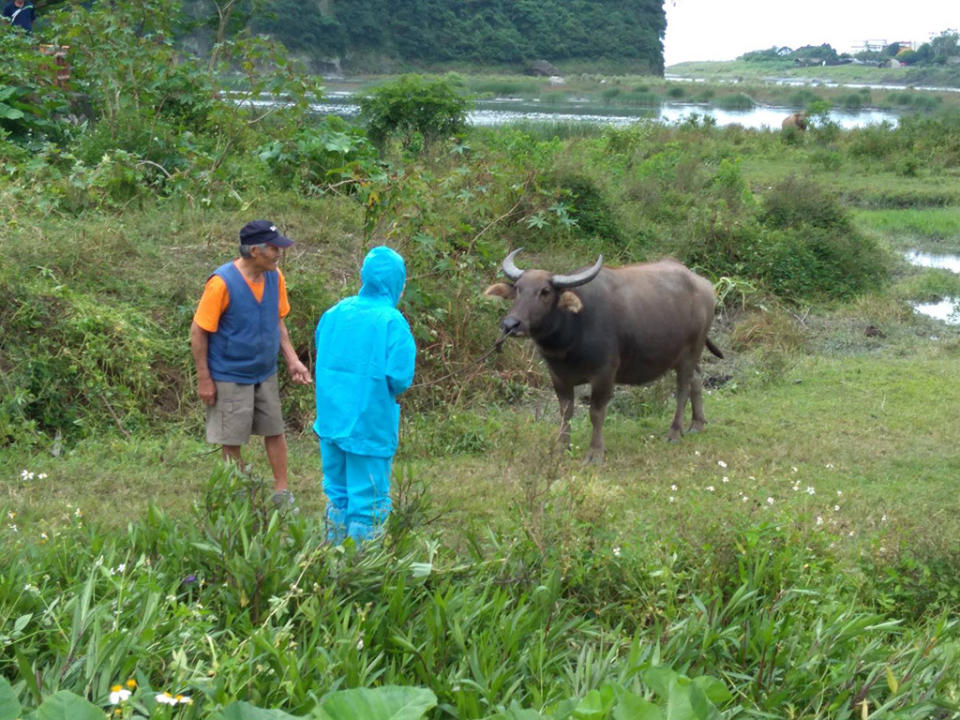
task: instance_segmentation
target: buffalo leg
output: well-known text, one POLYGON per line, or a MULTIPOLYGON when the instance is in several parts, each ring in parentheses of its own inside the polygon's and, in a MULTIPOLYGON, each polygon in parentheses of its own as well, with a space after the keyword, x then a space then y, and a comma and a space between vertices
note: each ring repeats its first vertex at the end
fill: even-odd
POLYGON ((612 394, 612 384, 608 383, 592 385, 590 408, 590 416, 592 428, 592 434, 590 446, 587 457, 587 462, 596 463, 603 463, 604 455, 603 426, 605 420, 606 408, 612 394))
POLYGON ((704 412, 702 387, 703 389, 702 374, 699 367, 696 367, 691 381, 690 400, 692 408, 692 421, 690 427, 690 431, 700 431, 704 429, 706 422, 704 412))
POLYGON ((676 396, 676 411, 667 438, 669 442, 674 442, 680 439, 683 434, 683 421, 686 405, 691 393, 691 386, 693 381, 695 366, 681 365, 676 368, 677 381, 676 396))
POLYGON ((570 445, 570 423, 574 409, 574 387, 571 385, 566 385, 555 381, 554 388, 559 402, 560 414, 560 428, 558 438, 561 447, 566 450, 570 445))

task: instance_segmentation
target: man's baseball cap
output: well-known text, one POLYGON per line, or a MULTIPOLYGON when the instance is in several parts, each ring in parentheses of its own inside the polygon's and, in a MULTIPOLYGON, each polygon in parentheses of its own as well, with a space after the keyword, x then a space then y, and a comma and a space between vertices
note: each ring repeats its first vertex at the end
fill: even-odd
POLYGON ((245 245, 268 244, 280 248, 285 248, 294 244, 294 241, 280 234, 274 224, 267 220, 256 220, 248 223, 240 230, 239 234, 240 244, 245 245))

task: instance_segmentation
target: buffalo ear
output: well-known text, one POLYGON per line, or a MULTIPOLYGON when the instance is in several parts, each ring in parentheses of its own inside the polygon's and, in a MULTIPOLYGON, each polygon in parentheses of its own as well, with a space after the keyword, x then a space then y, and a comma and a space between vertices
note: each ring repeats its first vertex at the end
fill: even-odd
POLYGON ((508 300, 513 300, 516 296, 515 286, 505 283, 497 283, 488 287, 484 292, 484 296, 497 297, 508 300))
POLYGON ((570 291, 566 291, 561 294, 558 303, 558 307, 562 310, 573 313, 579 313, 583 308, 582 302, 576 294, 570 291))

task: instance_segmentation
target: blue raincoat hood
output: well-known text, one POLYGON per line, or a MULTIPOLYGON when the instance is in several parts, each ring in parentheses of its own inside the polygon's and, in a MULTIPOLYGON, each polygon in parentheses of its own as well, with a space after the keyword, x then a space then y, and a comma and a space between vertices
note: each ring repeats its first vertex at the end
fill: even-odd
POLYGON ((391 305, 396 306, 402 294, 406 279, 406 270, 403 258, 393 250, 385 246, 379 246, 370 250, 364 260, 361 271, 362 286, 358 296, 368 298, 384 298, 390 300, 391 305))

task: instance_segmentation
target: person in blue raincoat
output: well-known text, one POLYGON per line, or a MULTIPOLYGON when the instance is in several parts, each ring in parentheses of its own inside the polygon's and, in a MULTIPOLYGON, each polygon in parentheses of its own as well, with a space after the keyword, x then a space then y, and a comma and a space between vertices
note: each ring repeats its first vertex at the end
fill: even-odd
POLYGON ((410 387, 414 377, 416 348, 409 324, 396 307, 405 286, 406 272, 403 258, 391 249, 381 245, 370 250, 361 266, 361 288, 357 296, 345 298, 323 314, 314 333, 317 357, 315 382, 317 418, 313 426, 320 443, 324 491, 327 497, 327 537, 330 542, 339 543, 349 536, 358 543, 378 536, 391 509, 390 488, 391 465, 398 443, 400 409, 396 398, 410 387))

